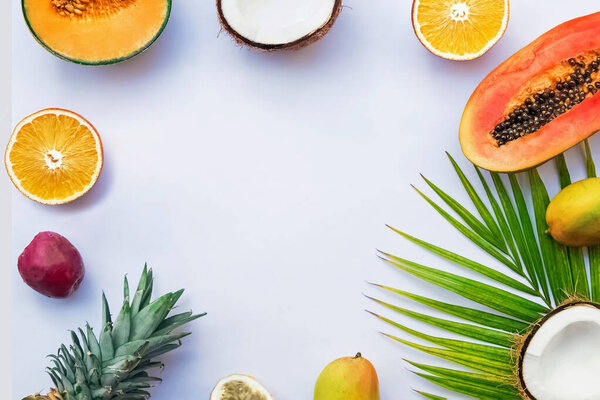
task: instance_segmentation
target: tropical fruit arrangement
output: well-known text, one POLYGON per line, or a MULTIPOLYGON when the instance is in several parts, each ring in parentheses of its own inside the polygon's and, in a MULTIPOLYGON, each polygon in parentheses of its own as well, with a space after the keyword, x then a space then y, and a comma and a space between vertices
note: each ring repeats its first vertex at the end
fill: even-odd
MULTIPOLYGON (((449 223, 502 267, 498 270, 483 263, 395 229, 399 235, 448 261, 477 274, 493 284, 451 273, 384 252, 379 255, 390 265, 432 284, 462 296, 481 307, 465 307, 383 285, 378 287, 462 321, 435 317, 374 299, 379 304, 400 314, 474 341, 460 340, 428 335, 377 314, 378 318, 415 337, 431 343, 436 347, 423 345, 391 335, 391 339, 426 353, 466 367, 472 372, 409 361, 419 371, 418 375, 442 387, 477 398, 512 399, 592 399, 599 394, 592 371, 585 368, 597 360, 596 346, 584 347, 600 339, 599 311, 600 297, 600 253, 596 242, 588 248, 563 246, 547 233, 546 211, 550 202, 548 191, 537 170, 531 168, 527 173, 528 187, 524 186, 512 172, 505 180, 499 173, 490 172, 488 176, 475 166, 484 193, 478 192, 455 161, 450 157, 451 163, 477 214, 471 213, 460 203, 432 182, 425 178, 426 185, 442 200, 438 203, 419 190, 420 195, 449 223), (567 370, 579 379, 566 381, 554 378, 567 370), (454 217, 444 209, 444 204, 459 217, 454 217), (524 194, 528 188, 531 193, 529 199, 524 194)), ((556 160, 560 184, 568 190, 572 178, 561 154, 556 160)), ((589 147, 585 145, 585 163, 589 179, 595 179, 596 172, 589 147)), ((597 201, 597 193, 588 193, 587 199, 597 201)), ((439 398, 425 393, 424 397, 439 398)))
MULTIPOLYGON (((442 201, 435 201, 422 191, 416 190, 445 220, 502 266, 501 270, 392 228, 399 235, 448 261, 481 276, 493 284, 451 273, 384 252, 379 255, 387 263, 418 278, 468 299, 480 307, 465 307, 379 284, 375 286, 462 321, 434 317, 372 298, 377 303, 402 315, 468 339, 462 340, 428 335, 375 313, 376 317, 411 335, 435 346, 423 345, 388 334, 389 338, 421 351, 467 368, 456 369, 409 361, 418 376, 451 391, 482 399, 580 400, 598 398, 600 394, 594 375, 600 355, 597 344, 600 339, 600 240, 596 170, 587 138, 600 128, 600 99, 599 92, 600 44, 596 33, 600 26, 600 12, 563 23, 546 33, 505 61, 484 79, 470 98, 461 121, 459 135, 464 154, 474 165, 484 194, 479 193, 455 160, 450 157, 451 164, 475 210, 475 214, 425 177, 426 184, 442 201), (563 152, 583 140, 587 179, 573 183, 563 152), (562 191, 551 200, 547 188, 535 167, 554 158, 562 191), (515 172, 527 170, 528 187, 524 187, 515 172), (479 168, 490 170, 488 178, 479 168), (509 172, 505 178, 498 172, 509 172), (443 204, 459 217, 454 217, 443 204)), ((444 397, 419 391, 424 398, 439 399, 444 397)))
MULTIPOLYGON (((379 283, 373 286, 449 316, 437 317, 368 297, 385 309, 463 338, 459 339, 428 335, 376 312, 370 314, 403 332, 432 345, 424 345, 387 333, 390 339, 460 366, 456 368, 435 366, 425 362, 407 361, 417 375, 445 389, 480 399, 581 400, 600 399, 596 376, 600 360, 600 182, 587 138, 600 129, 600 12, 565 22, 544 34, 495 68, 476 88, 464 109, 458 136, 465 157, 473 163, 479 182, 473 183, 450 155, 450 164, 471 203, 472 211, 426 177, 423 182, 440 200, 415 190, 442 218, 485 253, 495 264, 473 259, 392 228, 400 236, 483 279, 469 278, 385 252, 378 254, 390 266, 468 299, 473 306, 453 304, 379 283), (581 143, 586 178, 574 183, 563 152, 581 143), (536 167, 553 158, 561 191, 552 199, 536 167)), ((60 346, 47 371, 53 385, 48 393, 30 395, 23 400, 148 400, 163 355, 181 346, 181 340, 191 334, 178 329, 206 314, 172 313, 184 290, 168 293, 152 301, 154 274, 145 267, 135 292, 130 293, 128 279, 124 279, 124 299, 119 313, 113 321, 106 296, 102 296, 102 324, 96 333, 89 324, 71 332, 71 344, 60 346)), ((172 0, 21 0, 25 21, 35 39, 56 57, 79 64, 98 65, 121 62, 145 51, 160 35, 169 21, 172 0)), ((5 164, 10 180, 23 195, 39 203, 54 206, 69 203, 90 191, 100 176, 104 158, 101 138, 92 124, 74 111, 50 108, 31 114, 16 125, 5 150, 5 164)), ((296 50, 316 42, 329 32, 342 11, 342 0, 216 0, 216 17, 236 43, 261 51, 296 50)), ((482 56, 503 37, 509 22, 509 0, 413 0, 412 20, 416 38, 434 55, 461 62, 482 56)), ((84 257, 67 238, 49 230, 36 235, 18 258, 17 267, 23 282, 41 295, 60 300, 74 295, 85 277, 84 257)), ((316 377, 313 400, 380 400, 378 376, 374 366, 360 353, 333 361, 316 377)), ((269 400, 275 397, 252 376, 236 373, 218 380, 209 400, 269 400)), ((439 395, 417 390, 426 399, 445 399, 439 395)))

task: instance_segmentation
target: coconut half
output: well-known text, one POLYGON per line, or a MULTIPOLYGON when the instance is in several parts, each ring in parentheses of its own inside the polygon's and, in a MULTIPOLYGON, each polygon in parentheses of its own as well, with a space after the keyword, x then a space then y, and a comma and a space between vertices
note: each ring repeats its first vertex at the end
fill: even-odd
POLYGON ((600 381, 598 377, 600 369, 600 305, 586 302, 580 302, 561 306, 546 316, 526 338, 521 349, 518 367, 520 385, 527 398, 538 400, 600 400, 600 381))
POLYGON ((233 374, 218 381, 210 396, 210 400, 272 400, 273 396, 260 384, 251 376, 239 374, 233 374))
POLYGON ((276 50, 301 48, 325 36, 334 23, 342 7, 341 0, 217 0, 218 13, 221 24, 226 31, 232 35, 237 42, 255 48, 268 51, 276 50))

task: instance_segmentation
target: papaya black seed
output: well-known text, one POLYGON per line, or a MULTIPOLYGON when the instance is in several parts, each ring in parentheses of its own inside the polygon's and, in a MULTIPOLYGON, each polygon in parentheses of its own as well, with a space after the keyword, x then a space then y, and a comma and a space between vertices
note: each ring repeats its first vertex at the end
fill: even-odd
POLYGON ((585 56, 581 56, 567 60, 572 69, 565 77, 557 80, 553 86, 536 92, 525 98, 522 103, 509 112, 504 119, 497 124, 491 134, 496 140, 499 147, 520 137, 539 131, 545 125, 549 123, 554 119, 572 109, 575 105, 579 104, 600 91, 600 76, 596 76, 600 68, 600 53, 596 53, 588 63, 585 56))

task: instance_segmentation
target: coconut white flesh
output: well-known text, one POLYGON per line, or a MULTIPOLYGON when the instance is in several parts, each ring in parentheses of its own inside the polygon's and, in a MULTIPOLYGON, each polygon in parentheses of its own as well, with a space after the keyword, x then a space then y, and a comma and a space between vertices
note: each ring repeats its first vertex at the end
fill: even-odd
POLYGON ((253 378, 249 376, 240 374, 233 374, 219 381, 211 393, 210 400, 243 400, 247 399, 254 400, 270 400, 274 398, 268 391, 253 378), (230 394, 233 390, 235 394, 230 394))
POLYGON ((559 312, 548 319, 536 332, 530 342, 523 358, 522 375, 524 383, 531 394, 538 400, 600 400, 600 310, 590 305, 578 305, 559 312))
POLYGON ((253 42, 268 45, 282 45, 294 42, 313 33, 325 25, 331 19, 335 6, 335 0, 221 0, 221 10, 224 18, 231 28, 240 35, 253 42))

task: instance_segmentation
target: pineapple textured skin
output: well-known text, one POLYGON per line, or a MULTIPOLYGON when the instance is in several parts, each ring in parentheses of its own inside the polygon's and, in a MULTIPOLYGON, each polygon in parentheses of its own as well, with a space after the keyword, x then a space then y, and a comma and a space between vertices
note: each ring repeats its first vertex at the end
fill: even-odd
POLYGON ((155 358, 179 347, 182 339, 191 333, 175 333, 177 328, 206 314, 194 315, 191 311, 169 316, 184 290, 165 294, 152 302, 153 272, 145 266, 136 291, 131 301, 127 278, 124 279, 124 300, 120 313, 113 323, 105 295, 102 296, 102 329, 98 337, 87 323, 85 329, 71 331, 71 343, 68 348, 63 343, 55 355, 49 356, 53 365, 47 369, 55 388, 46 395, 38 394, 26 397, 22 400, 145 400, 150 397, 149 388, 161 379, 151 375, 151 370, 164 365, 155 358))

